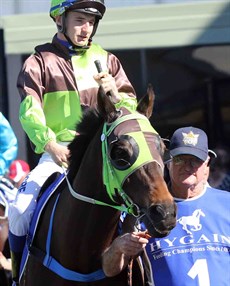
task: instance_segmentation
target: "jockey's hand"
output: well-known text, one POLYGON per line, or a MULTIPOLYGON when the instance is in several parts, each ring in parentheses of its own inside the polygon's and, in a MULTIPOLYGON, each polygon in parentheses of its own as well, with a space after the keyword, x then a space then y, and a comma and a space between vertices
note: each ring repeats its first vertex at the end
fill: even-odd
POLYGON ((59 144, 54 141, 49 141, 45 147, 45 151, 49 153, 51 156, 54 162, 60 166, 68 167, 69 149, 68 150, 67 146, 63 146, 59 144))
POLYGON ((118 90, 116 85, 115 80, 111 75, 106 72, 101 72, 94 76, 94 78, 97 82, 103 89, 106 94, 110 94, 112 98, 112 102, 115 103, 119 102, 121 100, 121 96, 119 95, 118 90))

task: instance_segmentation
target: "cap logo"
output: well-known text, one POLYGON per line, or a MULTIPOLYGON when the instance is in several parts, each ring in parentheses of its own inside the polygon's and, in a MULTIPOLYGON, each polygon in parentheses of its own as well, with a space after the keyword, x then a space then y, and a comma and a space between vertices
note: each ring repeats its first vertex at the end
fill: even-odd
POLYGON ((191 131, 188 133, 184 133, 182 132, 183 137, 183 141, 185 145, 191 145, 196 146, 198 142, 198 140, 199 134, 195 134, 191 131))

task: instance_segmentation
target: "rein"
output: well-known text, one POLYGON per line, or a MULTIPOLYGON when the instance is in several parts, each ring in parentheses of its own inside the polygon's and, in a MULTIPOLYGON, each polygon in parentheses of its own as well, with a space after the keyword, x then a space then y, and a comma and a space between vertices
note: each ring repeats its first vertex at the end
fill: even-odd
MULTIPOLYGON (((89 203, 97 205, 106 206, 108 206, 118 210, 122 212, 129 212, 127 207, 119 205, 111 205, 101 201, 97 200, 94 199, 80 194, 75 191, 72 187, 67 176, 66 170, 63 168, 64 173, 67 184, 70 192, 73 197, 79 200, 89 203)), ((132 201, 130 202, 131 206, 136 206, 132 201)), ((139 208, 138 209, 139 211, 139 208)))

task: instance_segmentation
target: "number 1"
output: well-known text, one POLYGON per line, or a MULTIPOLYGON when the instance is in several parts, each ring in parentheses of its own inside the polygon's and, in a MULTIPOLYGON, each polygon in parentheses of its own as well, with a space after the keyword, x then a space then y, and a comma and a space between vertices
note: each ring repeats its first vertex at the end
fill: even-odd
POLYGON ((208 268, 206 259, 198 259, 194 264, 190 270, 189 269, 188 276, 189 276, 193 279, 195 279, 195 277, 198 277, 198 280, 199 286, 210 286, 210 282, 208 268))

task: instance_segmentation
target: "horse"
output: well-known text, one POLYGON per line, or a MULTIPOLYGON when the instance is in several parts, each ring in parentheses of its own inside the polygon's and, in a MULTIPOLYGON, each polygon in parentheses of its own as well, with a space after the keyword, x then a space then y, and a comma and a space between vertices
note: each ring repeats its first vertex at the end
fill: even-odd
MULTIPOLYGON (((163 171, 164 167, 163 160, 164 145, 162 139, 152 126, 149 120, 152 113, 155 97, 153 88, 149 85, 146 95, 141 98, 135 111, 122 107, 117 109, 108 95, 106 95, 100 87, 97 98, 97 107, 87 110, 77 128, 77 136, 68 146, 70 152, 69 167, 67 172, 57 177, 48 189, 58 180, 57 186, 54 192, 50 192, 50 198, 43 207, 33 235, 28 234, 28 240, 26 244, 28 255, 20 279, 19 286, 127 286, 127 274, 126 269, 114 277, 105 277, 101 262, 103 252, 119 234, 118 228, 121 212, 125 212, 144 222, 148 229, 149 234, 156 237, 166 236, 176 224, 176 206, 164 180, 163 171)), ((140 286, 142 282, 136 281, 134 285, 140 286)))
POLYGON ((188 234, 192 234, 192 233, 188 228, 187 226, 193 226, 190 229, 193 231, 199 231, 202 227, 202 225, 200 223, 200 216, 206 217, 205 216, 201 209, 196 209, 191 216, 183 216, 177 220, 182 226, 182 227, 188 234))

